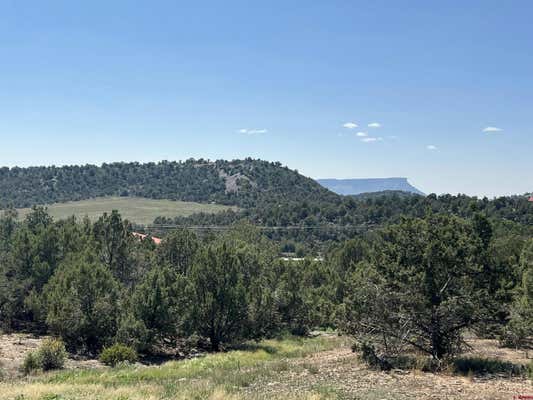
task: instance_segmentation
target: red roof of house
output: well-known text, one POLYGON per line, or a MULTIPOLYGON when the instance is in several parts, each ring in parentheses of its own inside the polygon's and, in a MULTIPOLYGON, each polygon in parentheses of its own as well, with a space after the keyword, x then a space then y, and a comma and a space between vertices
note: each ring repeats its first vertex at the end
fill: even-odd
MULTIPOLYGON (((141 240, 144 240, 148 235, 136 232, 132 232, 132 235, 141 240)), ((162 239, 155 237, 152 236, 151 238, 153 242, 157 245, 159 245, 162 241, 162 239)))
POLYGON ((529 202, 533 202, 533 196, 530 196, 528 200, 529 202))

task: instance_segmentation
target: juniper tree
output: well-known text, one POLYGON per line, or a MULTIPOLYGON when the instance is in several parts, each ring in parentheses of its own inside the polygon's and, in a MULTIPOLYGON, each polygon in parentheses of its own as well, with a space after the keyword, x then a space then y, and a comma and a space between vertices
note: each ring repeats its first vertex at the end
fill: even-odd
POLYGON ((476 285, 475 278, 483 273, 483 267, 478 259, 483 244, 468 222, 455 217, 431 215, 423 219, 405 219, 400 223, 383 231, 381 249, 376 261, 359 263, 351 279, 344 305, 344 329, 358 338, 368 340, 384 357, 400 353, 410 347, 428 354, 437 360, 456 353, 462 346, 462 332, 474 323, 483 304, 484 290, 476 285))

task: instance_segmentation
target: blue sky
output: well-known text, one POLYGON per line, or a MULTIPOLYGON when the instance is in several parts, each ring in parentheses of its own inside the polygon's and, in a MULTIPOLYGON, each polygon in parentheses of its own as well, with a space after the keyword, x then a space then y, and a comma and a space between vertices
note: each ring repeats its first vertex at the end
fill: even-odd
POLYGON ((281 162, 313 178, 341 178, 405 176, 424 192, 448 192, 490 196, 533 191, 533 30, 531 1, 289 1, 252 2, 248 1, 185 2, 173 1, 5 1, 0 1, 0 164, 11 166, 169 160, 193 157, 234 159, 248 156, 281 162))

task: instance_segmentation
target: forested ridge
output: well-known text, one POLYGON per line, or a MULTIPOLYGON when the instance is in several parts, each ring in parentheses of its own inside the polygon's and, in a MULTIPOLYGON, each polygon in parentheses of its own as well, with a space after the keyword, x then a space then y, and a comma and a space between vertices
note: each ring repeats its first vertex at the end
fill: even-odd
POLYGON ((103 196, 134 196, 150 198, 203 202, 214 202, 222 204, 235 205, 245 208, 287 199, 296 199, 319 198, 323 200, 332 200, 338 197, 317 183, 278 163, 250 159, 229 161, 219 160, 215 161, 190 159, 185 161, 163 161, 156 163, 105 163, 100 166, 90 165, 79 166, 12 168, 0 168, 0 208, 12 207, 19 208, 60 202, 80 200, 103 196))
POLYGON ((483 212, 489 217, 507 220, 524 225, 533 225, 533 218, 527 196, 511 196, 492 199, 455 195, 430 196, 408 195, 403 192, 386 192, 356 196, 340 196, 324 188, 314 181, 276 162, 248 159, 234 161, 193 159, 176 162, 164 161, 157 163, 111 163, 98 166, 91 165, 58 167, 0 168, 0 208, 13 207, 17 208, 105 196, 135 196, 148 198, 220 203, 239 206, 242 211, 222 213, 218 215, 200 214, 187 218, 157 219, 156 224, 202 224, 227 225, 244 218, 262 226, 325 225, 378 225, 397 221, 400 215, 422 217, 427 211, 449 213, 466 218, 476 212, 483 212))

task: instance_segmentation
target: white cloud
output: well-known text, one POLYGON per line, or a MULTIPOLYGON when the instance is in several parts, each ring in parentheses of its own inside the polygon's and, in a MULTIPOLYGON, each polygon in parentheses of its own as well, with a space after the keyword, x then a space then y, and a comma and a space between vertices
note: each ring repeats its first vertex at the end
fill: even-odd
POLYGON ((371 143, 380 141, 384 140, 380 137, 366 137, 361 139, 361 141, 365 143, 371 143))
POLYGON ((269 131, 266 129, 253 129, 248 132, 250 134, 259 134, 266 133, 269 131))
POLYGON ((488 126, 483 129, 483 132, 488 133, 500 132, 504 130, 503 129, 496 127, 492 126, 488 126))
POLYGON ((368 126, 370 128, 381 128, 382 125, 381 124, 377 122, 372 122, 374 123, 369 123, 368 126))
POLYGON ((356 135, 358 137, 367 137, 368 135, 368 133, 364 132, 357 132, 356 135))
POLYGON ((249 129, 243 128, 238 131, 239 133, 251 135, 258 134, 266 133, 269 131, 266 129, 249 129))
POLYGON ((358 127, 358 125, 356 123, 352 122, 348 122, 343 124, 343 127, 349 129, 354 129, 358 127))
POLYGON ((435 145, 427 145, 426 148, 431 151, 434 151, 438 149, 435 145))

